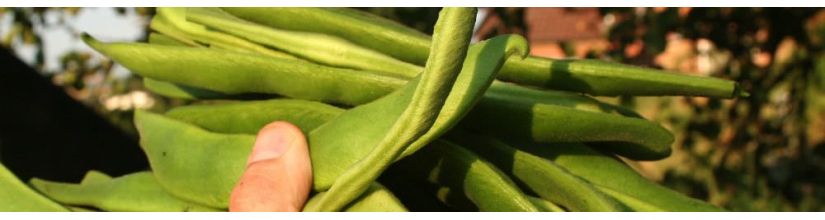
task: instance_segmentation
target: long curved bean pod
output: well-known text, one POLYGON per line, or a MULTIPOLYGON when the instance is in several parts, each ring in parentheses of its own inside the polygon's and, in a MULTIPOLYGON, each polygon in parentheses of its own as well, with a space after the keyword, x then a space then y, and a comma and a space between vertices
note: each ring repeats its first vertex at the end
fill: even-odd
POLYGON ((639 211, 722 211, 724 210, 699 200, 691 198, 657 184, 646 179, 637 173, 631 168, 615 158, 600 153, 582 144, 553 144, 562 146, 540 146, 528 143, 524 144, 520 143, 514 145, 536 155, 549 159, 570 172, 588 181, 601 190, 632 209, 639 211))
POLYGON ((360 71, 322 66, 308 63, 244 53, 203 48, 196 48, 136 43, 117 43, 103 44, 84 34, 83 39, 87 44, 138 74, 145 77, 196 87, 229 94, 252 93, 271 93, 311 100, 352 105, 362 104, 374 100, 391 92, 406 82, 402 79, 374 74, 359 74, 360 71))
MULTIPOLYGON (((513 58, 507 61, 501 71, 499 79, 549 88, 607 96, 628 95, 640 96, 649 95, 671 95, 704 96, 724 98, 731 98, 748 95, 735 82, 716 78, 676 74, 670 72, 596 60, 581 60, 571 61, 546 59, 532 56, 525 59, 513 58)), ((224 8, 223 10, 240 18, 276 28, 323 33, 341 37, 367 47, 419 65, 424 64, 429 50, 430 37, 408 27, 382 17, 353 9, 343 8, 224 8)))
POLYGON ((0 164, 0 211, 7 212, 52 212, 69 211, 64 207, 31 189, 31 188, 22 182, 10 171, 4 165, 0 164))
POLYGON ((694 76, 659 70, 596 60, 556 60, 538 57, 528 57, 522 60, 510 60, 501 71, 499 79, 519 83, 540 86, 547 88, 572 91, 604 96, 630 95, 637 96, 665 96, 669 95, 690 96, 702 96, 722 98, 734 98, 747 95, 736 82, 719 78, 694 76))
POLYGON ((426 148, 398 162, 395 166, 414 176, 427 179, 431 182, 449 188, 449 193, 459 193, 471 201, 481 211, 539 211, 516 185, 513 181, 497 168, 474 153, 450 142, 439 139, 433 142, 426 148))
POLYGON ((562 205, 573 211, 626 211, 625 207, 580 178, 575 176, 548 160, 511 147, 500 141, 486 136, 474 135, 460 131, 454 131, 446 135, 446 139, 465 147, 480 155, 525 185, 534 192, 543 198, 562 205))
POLYGON ((179 200, 168 193, 159 185, 151 172, 138 172, 107 180, 99 176, 93 177, 88 174, 81 184, 62 183, 43 180, 35 178, 31 180, 32 186, 49 197, 63 204, 89 206, 108 211, 124 211, 128 212, 143 211, 221 211, 217 209, 210 208, 179 200))
MULTIPOLYGON (((318 209, 324 211, 336 211, 343 207, 358 195, 365 191, 369 183, 373 182, 390 164, 401 158, 403 153, 429 131, 434 124, 447 100, 453 86, 462 70, 462 65, 466 58, 477 9, 473 8, 444 8, 440 13, 438 21, 435 26, 434 40, 432 46, 433 50, 429 57, 423 73, 401 90, 402 98, 398 99, 405 102, 404 109, 385 133, 381 134, 381 139, 367 155, 347 168, 335 181, 325 196, 320 198, 318 209), (407 89, 414 87, 414 91, 407 89)), ((384 100, 379 100, 370 104, 379 103, 384 100)), ((506 54, 502 50, 499 54, 506 54)))
MULTIPOLYGON (((363 194, 347 206, 342 209, 342 211, 351 212, 405 212, 409 210, 386 188, 377 182, 373 182, 363 194)), ((318 203, 322 197, 326 195, 326 192, 320 192, 308 200, 304 208, 318 206, 318 203)))
POLYGON ((360 46, 343 39, 333 36, 308 32, 301 32, 275 29, 239 19, 217 8, 189 8, 186 15, 188 20, 261 44, 279 49, 303 58, 327 65, 366 70, 394 73, 400 76, 419 74, 423 69, 419 66, 401 61, 389 56, 360 46))

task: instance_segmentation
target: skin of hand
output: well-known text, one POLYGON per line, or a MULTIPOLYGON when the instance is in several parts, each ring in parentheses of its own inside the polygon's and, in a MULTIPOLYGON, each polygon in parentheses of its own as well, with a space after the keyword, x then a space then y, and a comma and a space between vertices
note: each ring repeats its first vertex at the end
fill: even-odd
POLYGON ((229 211, 236 212, 242 211, 261 212, 286 211, 292 212, 301 211, 310 193, 312 181, 312 172, 307 142, 305 136, 298 127, 287 122, 277 121, 267 125, 259 131, 252 151, 248 159, 247 166, 241 178, 233 190, 230 197, 229 211))

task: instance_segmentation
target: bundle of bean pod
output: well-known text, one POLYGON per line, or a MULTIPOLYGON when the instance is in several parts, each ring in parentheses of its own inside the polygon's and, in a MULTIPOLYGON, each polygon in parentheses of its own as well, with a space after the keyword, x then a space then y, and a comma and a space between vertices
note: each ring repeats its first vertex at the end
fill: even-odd
POLYGON ((428 206, 464 211, 720 211, 717 207, 675 192, 642 177, 621 160, 658 160, 669 156, 673 137, 667 130, 624 107, 604 103, 588 96, 666 96, 675 95, 732 98, 744 95, 735 82, 714 78, 691 76, 594 60, 555 60, 529 56, 527 41, 519 35, 505 35, 470 44, 476 8, 443 8, 431 37, 384 18, 353 9, 336 8, 159 8, 151 23, 149 43, 104 43, 84 35, 86 44, 143 77, 146 88, 160 95, 188 100, 227 100, 178 107, 164 113, 136 111, 134 120, 140 135, 140 143, 150 162, 151 170, 113 178, 93 170, 78 184, 33 179, 30 184, 44 196, 66 207, 89 207, 109 211, 226 211, 230 192, 240 176, 258 130, 276 119, 295 123, 308 137, 313 174, 313 191, 304 211, 415 211, 428 206))

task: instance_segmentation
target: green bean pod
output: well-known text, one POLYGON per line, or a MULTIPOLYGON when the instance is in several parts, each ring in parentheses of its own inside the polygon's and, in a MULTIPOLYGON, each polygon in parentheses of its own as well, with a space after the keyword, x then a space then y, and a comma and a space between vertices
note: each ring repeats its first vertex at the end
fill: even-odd
POLYGON ((446 139, 465 147, 487 159, 498 167, 544 199, 563 205, 572 211, 628 211, 622 205, 597 189, 589 183, 570 173, 548 160, 514 148, 502 142, 490 137, 475 135, 461 131, 454 131, 446 135, 446 139))
MULTIPOLYGON (((181 30, 175 27, 175 25, 166 18, 162 16, 154 16, 150 22, 149 27, 153 30, 165 36, 167 36, 182 44, 188 46, 204 48, 205 46, 197 42, 191 38, 188 34, 181 30)), ((159 38, 156 36, 154 39, 156 42, 159 38)), ((150 34, 149 41, 153 40, 150 34)))
POLYGON ((246 134, 223 134, 210 132, 195 126, 138 109, 135 113, 135 124, 140 135, 140 144, 146 154, 158 183, 171 194, 183 200, 219 209, 226 209, 231 191, 245 168, 245 162, 255 141, 255 136, 246 134))
POLYGON ((138 74, 142 76, 184 85, 192 86, 228 94, 259 93, 279 94, 289 97, 296 97, 309 100, 350 105, 362 104, 374 100, 391 92, 405 83, 402 79, 374 74, 361 74, 355 70, 328 67, 308 63, 244 53, 203 48, 194 48, 136 43, 119 43, 103 44, 84 34, 83 39, 87 44, 138 74))
POLYGON ((420 178, 424 178, 433 183, 449 188, 449 192, 440 193, 459 193, 471 201, 481 211, 540 211, 520 189, 516 186, 514 182, 492 164, 481 158, 474 153, 458 145, 440 139, 433 142, 429 146, 398 162, 396 166, 410 174, 420 178))
POLYGON ((292 99, 274 99, 262 101, 248 101, 233 103, 217 104, 207 104, 183 106, 174 108, 165 113, 166 116, 188 123, 196 125, 212 132, 234 134, 255 134, 268 123, 275 121, 287 121, 297 126, 305 133, 309 132, 341 114, 346 110, 316 102, 292 99))
MULTIPOLYGON (((398 199, 386 188, 382 185, 374 181, 363 194, 347 206, 342 209, 342 211, 351 212, 404 212, 408 211, 398 199)), ((321 197, 326 196, 326 192, 320 192, 308 200, 305 206, 305 210, 309 207, 317 207, 321 197)))
MULTIPOLYGON (((231 98, 232 95, 222 93, 200 88, 189 86, 148 78, 144 78, 143 83, 145 88, 154 93, 169 97, 183 99, 208 99, 231 98)), ((187 46, 187 44, 172 37, 158 33, 150 33, 147 43, 160 45, 179 46, 187 46)))
MULTIPOLYGON (((596 60, 554 60, 532 56, 525 59, 512 58, 505 63, 498 78, 503 80, 555 89, 609 96, 628 95, 638 96, 655 95, 670 95, 703 96, 723 98, 731 98, 748 95, 735 82, 716 78, 676 74, 670 72, 596 60)), ((411 63, 423 65, 429 52, 430 37, 413 29, 393 21, 355 9, 340 8, 238 8, 223 8, 223 10, 238 17, 275 28, 322 33, 340 37, 411 63)))
POLYGON ((209 45, 216 45, 225 48, 237 48, 246 51, 258 53, 273 57, 296 60, 295 56, 279 51, 270 49, 265 47, 234 36, 227 34, 207 29, 205 26, 191 22, 186 20, 187 8, 157 8, 157 15, 152 19, 159 19, 159 24, 163 24, 164 28, 156 31, 172 36, 178 36, 178 41, 186 38, 209 45), (176 31, 169 31, 169 29, 175 29, 176 31))
POLYGON ((21 181, 10 171, 4 165, 0 164, 0 211, 7 212, 65 212, 69 210, 57 203, 31 189, 31 188, 21 181))
POLYGON ((342 8, 248 8, 233 7, 221 9, 240 18, 273 27, 289 30, 324 33, 340 37, 372 49, 392 56, 405 61, 422 65, 428 58, 431 37, 392 21, 364 12, 342 8))
POLYGON ((220 211, 220 210, 182 201, 167 193, 157 182, 151 172, 139 172, 107 180, 108 177, 88 175, 81 184, 77 184, 54 182, 35 178, 31 180, 31 184, 34 188, 62 204, 88 206, 107 211, 133 212, 138 211, 220 211))
POLYGON ((471 113, 462 122, 462 127, 483 134, 519 140, 531 140, 544 143, 553 142, 603 142, 612 144, 606 144, 601 148, 626 157, 637 160, 655 160, 664 158, 670 155, 673 138, 671 133, 657 124, 643 119, 607 113, 594 109, 584 111, 569 107, 578 103, 587 103, 572 99, 555 99, 572 101, 568 104, 563 101, 544 101, 552 99, 553 93, 539 93, 525 88, 511 87, 502 89, 510 92, 488 93, 471 113), (529 98, 537 95, 548 95, 543 98, 529 98))
POLYGON ((343 39, 333 36, 308 32, 301 32, 275 29, 239 19, 217 8, 189 8, 186 15, 188 20, 249 40, 253 42, 279 49, 300 57, 323 64, 332 66, 383 72, 396 74, 399 76, 416 75, 423 71, 422 67, 404 62, 384 54, 360 46, 343 39))
POLYGON ((617 159, 598 152, 582 144, 575 143, 565 144, 553 144, 554 146, 540 146, 546 144, 533 144, 521 142, 513 145, 538 156, 551 160, 568 171, 588 181, 599 189, 635 211, 725 211, 720 208, 696 199, 691 198, 650 181, 637 173, 631 168, 617 159))
POLYGON ((532 85, 561 90, 580 92, 600 96, 616 96, 621 95, 644 96, 703 96, 721 98, 732 98, 748 96, 736 82, 718 78, 687 75, 678 73, 617 63, 594 60, 556 60, 538 57, 528 57, 521 60, 515 59, 509 60, 502 70, 499 79, 512 82, 532 85))

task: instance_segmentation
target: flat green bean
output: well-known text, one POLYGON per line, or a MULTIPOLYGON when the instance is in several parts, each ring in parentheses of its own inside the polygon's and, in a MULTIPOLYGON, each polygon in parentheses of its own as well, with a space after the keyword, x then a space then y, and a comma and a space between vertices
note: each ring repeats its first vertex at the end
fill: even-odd
POLYGON ((55 202, 31 189, 17 178, 11 171, 7 169, 4 165, 0 164, 0 211, 7 212, 64 212, 69 210, 55 202))
POLYGON ((274 99, 262 101, 249 101, 216 105, 212 104, 191 105, 173 108, 164 114, 169 117, 188 123, 193 124, 210 131, 220 133, 243 134, 255 134, 267 124, 273 121, 287 121, 297 126, 305 133, 309 132, 341 114, 346 110, 316 102, 292 99, 274 99))
POLYGON ((572 174, 548 160, 514 148, 496 139, 484 136, 476 135, 461 131, 454 131, 446 135, 446 139, 465 147, 487 159, 505 172, 524 184, 531 190, 543 198, 562 205, 573 211, 626 211, 626 208, 619 203, 595 188, 591 184, 572 174))
POLYGON ((552 144, 556 145, 565 145, 549 147, 524 142, 512 145, 539 156, 549 159, 570 172, 588 181, 601 190, 632 209, 638 211, 724 211, 722 209, 696 199, 691 198, 657 184, 641 176, 625 164, 615 158, 600 153, 582 144, 573 143, 567 144, 552 144))
POLYGON ((703 96, 721 98, 732 98, 748 96, 736 82, 719 78, 695 76, 666 71, 596 60, 556 60, 538 57, 529 57, 522 60, 510 60, 501 71, 499 79, 507 81, 556 89, 587 93, 592 95, 607 96, 629 95, 636 96, 666 96, 670 95, 687 96, 703 96))
POLYGON ((80 184, 53 182, 35 178, 31 180, 31 184, 34 188, 62 204, 88 206, 107 211, 124 211, 128 212, 143 211, 220 211, 217 209, 209 208, 179 200, 165 191, 157 182, 151 172, 138 172, 111 179, 107 176, 98 176, 94 174, 88 174, 80 184))
MULTIPOLYGON (((483 134, 520 140, 532 140, 545 143, 552 142, 606 142, 612 144, 604 144, 601 148, 632 159, 641 160, 653 160, 665 158, 670 155, 673 138, 671 133, 657 124, 643 119, 612 114, 595 111, 583 111, 564 106, 570 104, 563 101, 544 101, 553 99, 524 98, 535 95, 527 89, 521 88, 514 88, 513 92, 489 93, 462 122, 462 127, 483 134)), ((574 99, 567 99, 575 104, 580 102, 574 99)))
MULTIPOLYGON (((554 60, 532 56, 525 59, 515 58, 508 59, 501 71, 498 79, 548 88, 608 96, 629 95, 639 96, 652 95, 672 95, 703 96, 723 98, 731 98, 748 95, 735 82, 716 78, 676 74, 670 72, 596 60, 554 60)), ((322 33, 340 37, 411 63, 422 65, 426 60, 431 38, 413 29, 390 20, 361 11, 345 8, 224 8, 223 10, 238 17, 275 28, 322 33)))
POLYGON ((135 123, 140 135, 140 144, 146 154, 158 183, 171 194, 183 200, 219 209, 226 209, 231 191, 245 168, 245 162, 254 143, 255 136, 244 134, 223 134, 210 132, 183 122, 167 118, 157 114, 138 110, 135 114, 135 123))
POLYGON ((417 75, 424 69, 419 66, 404 62, 378 52, 362 47, 340 38, 333 36, 308 32, 301 32, 275 29, 239 19, 217 8, 189 8, 186 15, 188 20, 258 43, 275 48, 312 61, 331 66, 395 73, 400 76, 409 75, 417 75))
POLYGON ((103 44, 84 34, 83 39, 87 44, 138 74, 145 77, 206 89, 228 94, 255 93, 280 94, 289 97, 296 97, 309 100, 350 105, 362 104, 374 100, 391 92, 406 82, 402 79, 374 74, 358 74, 357 70, 335 68, 290 60, 245 53, 210 49, 136 43, 119 43, 103 44))
POLYGON ((324 33, 338 36, 367 47, 384 53, 405 61, 422 65, 427 59, 431 43, 429 36, 392 21, 364 12, 342 8, 245 8, 233 7, 231 8, 223 8, 223 10, 240 18, 262 24, 282 29, 324 33), (375 27, 381 27, 380 31, 375 27))

